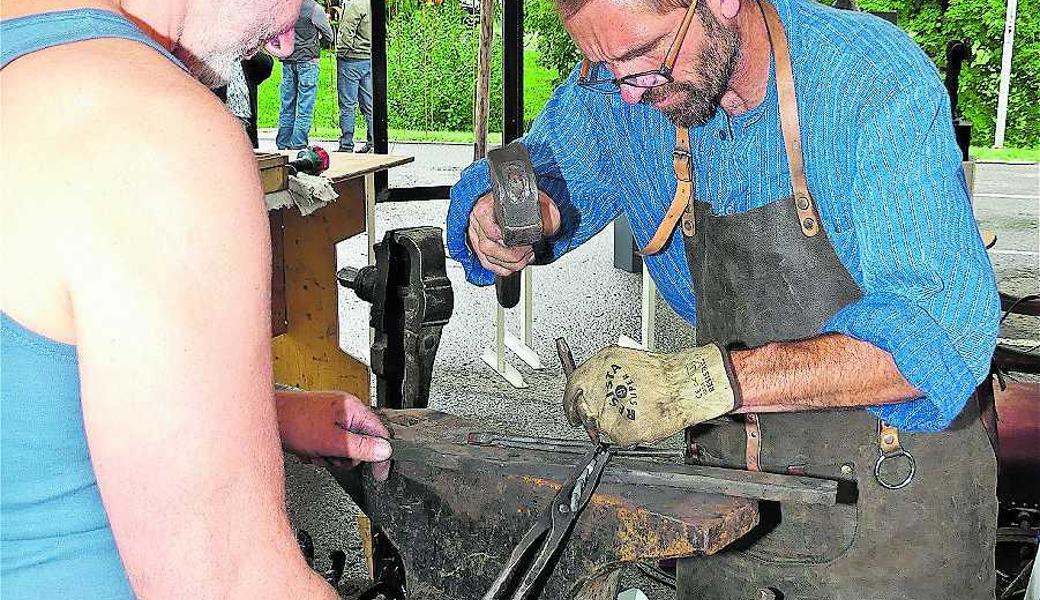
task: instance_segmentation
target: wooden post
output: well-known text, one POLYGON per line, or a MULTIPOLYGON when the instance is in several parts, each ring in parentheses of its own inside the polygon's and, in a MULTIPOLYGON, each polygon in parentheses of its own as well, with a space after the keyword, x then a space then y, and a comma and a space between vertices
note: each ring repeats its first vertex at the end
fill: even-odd
POLYGON ((480 33, 478 53, 478 61, 474 111, 474 131, 475 135, 474 154, 474 161, 485 157, 487 148, 488 122, 490 96, 491 46, 493 35, 494 0, 480 0, 480 33))

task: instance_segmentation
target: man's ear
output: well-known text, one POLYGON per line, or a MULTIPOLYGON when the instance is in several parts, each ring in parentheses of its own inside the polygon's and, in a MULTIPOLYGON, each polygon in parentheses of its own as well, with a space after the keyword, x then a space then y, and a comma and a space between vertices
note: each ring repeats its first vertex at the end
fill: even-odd
POLYGON ((735 18, 739 11, 741 4, 741 0, 720 0, 720 12, 724 19, 731 19, 735 18))

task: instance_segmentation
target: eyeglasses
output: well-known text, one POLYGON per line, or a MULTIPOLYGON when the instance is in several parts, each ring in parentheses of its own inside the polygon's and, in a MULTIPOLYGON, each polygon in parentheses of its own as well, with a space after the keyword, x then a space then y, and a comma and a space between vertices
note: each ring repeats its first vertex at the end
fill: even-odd
POLYGON ((583 59, 577 85, 590 90, 605 94, 611 94, 618 93, 622 85, 638 88, 649 89, 673 82, 672 71, 676 60, 694 16, 698 0, 691 0, 690 4, 681 24, 661 66, 655 70, 641 72, 617 78, 600 62, 593 63, 587 59, 583 59))

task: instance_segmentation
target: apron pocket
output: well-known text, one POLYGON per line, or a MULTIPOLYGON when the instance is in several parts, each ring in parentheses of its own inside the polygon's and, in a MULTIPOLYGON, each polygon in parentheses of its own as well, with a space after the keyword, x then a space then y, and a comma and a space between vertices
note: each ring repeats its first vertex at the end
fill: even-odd
MULTIPOLYGON (((858 518, 858 504, 837 504, 833 506, 822 506, 791 503, 760 503, 764 533, 742 552, 760 561, 784 564, 817 564, 830 562, 842 556, 853 544, 856 538, 858 518), (774 523, 775 527, 768 529, 774 523)), ((753 530, 749 537, 756 535, 753 530)))

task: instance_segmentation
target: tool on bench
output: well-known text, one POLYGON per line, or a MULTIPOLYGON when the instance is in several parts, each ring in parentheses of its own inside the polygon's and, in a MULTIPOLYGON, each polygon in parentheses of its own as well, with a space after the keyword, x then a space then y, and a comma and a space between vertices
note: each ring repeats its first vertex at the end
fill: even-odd
MULTIPOLYGON (((502 232, 504 245, 508 247, 535 245, 543 239, 543 231, 536 178, 529 154, 525 146, 517 141, 488 152, 487 157, 492 185, 495 220, 502 232)), ((496 275, 496 294, 499 304, 505 308, 512 308, 519 302, 520 290, 520 272, 504 277, 496 275)))
MULTIPOLYGON (((615 449, 606 443, 598 443, 590 449, 536 522, 527 532, 512 552, 506 564, 484 596, 482 600, 526 600, 538 597, 546 578, 554 567, 560 551, 568 540, 572 529, 581 513, 588 504, 615 449)), ((564 339, 558 337, 556 344, 565 375, 569 377, 575 367, 574 359, 564 339)))
POLYGON ((294 175, 301 172, 311 175, 318 175, 328 169, 330 164, 330 157, 328 152, 323 148, 319 146, 311 146, 302 150, 297 154, 297 158, 288 162, 289 174, 294 175))

